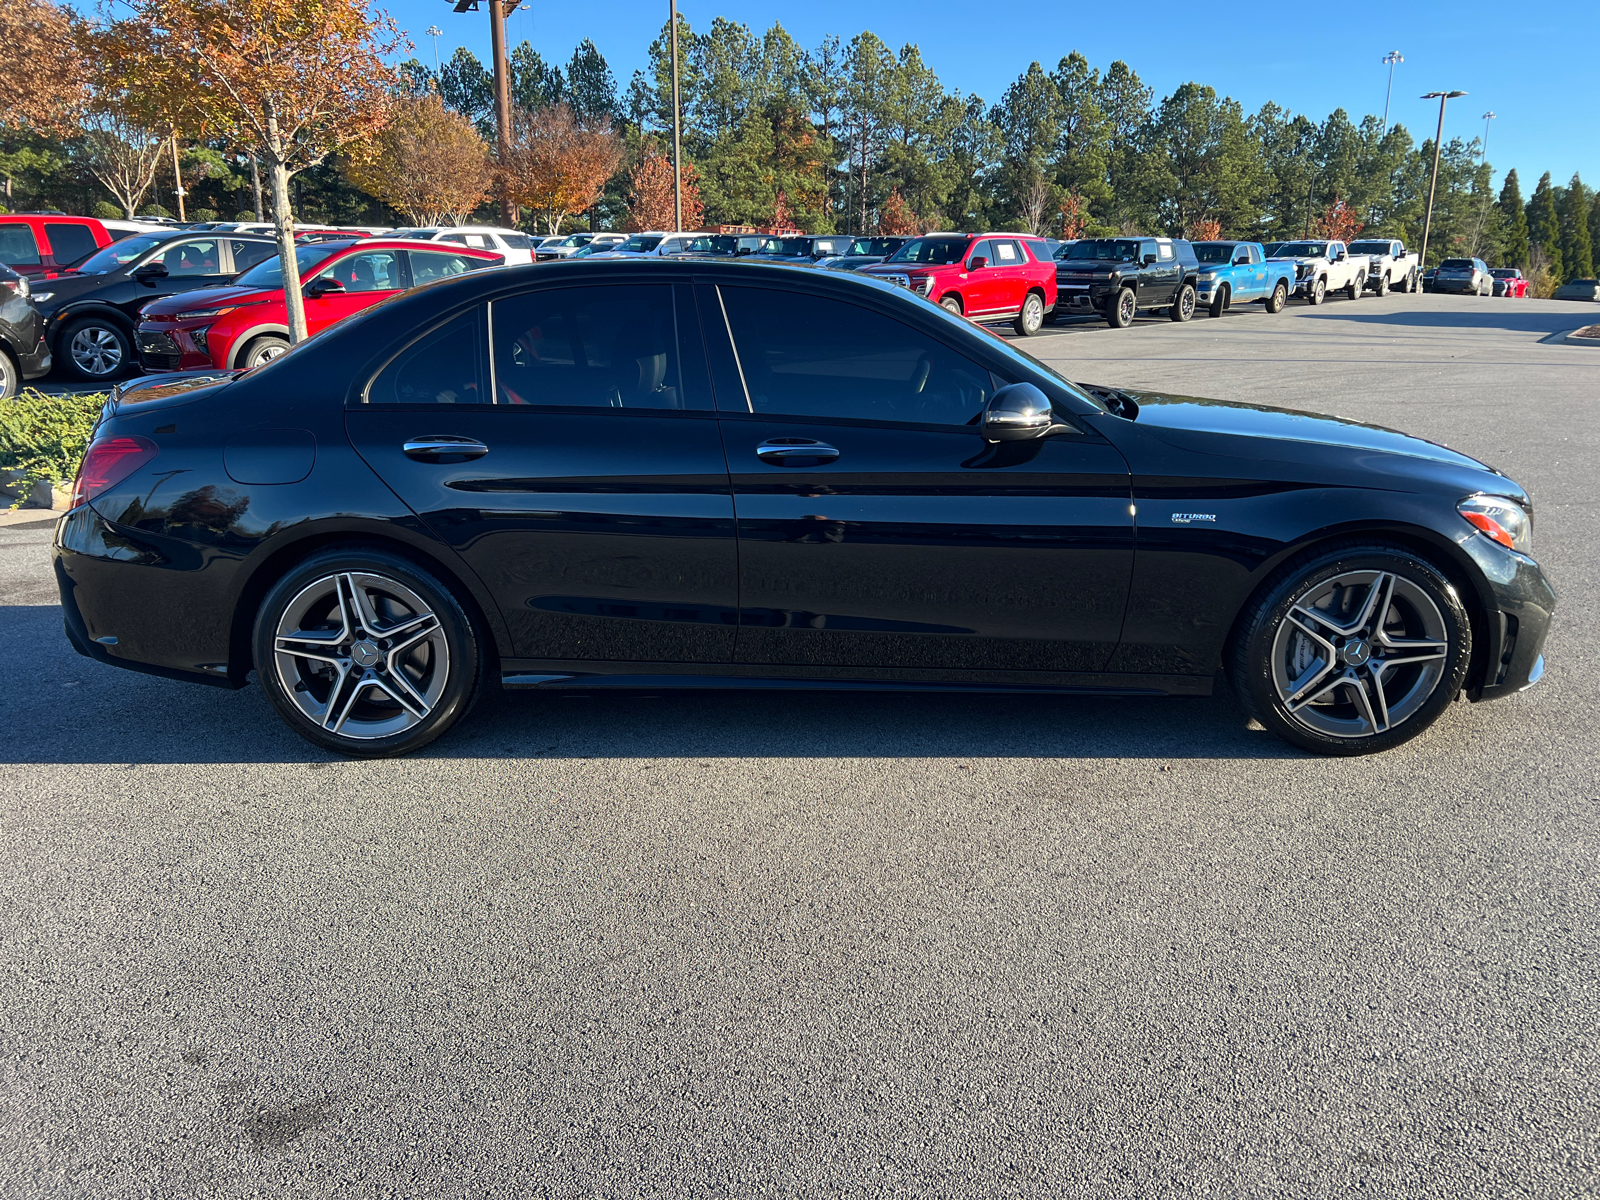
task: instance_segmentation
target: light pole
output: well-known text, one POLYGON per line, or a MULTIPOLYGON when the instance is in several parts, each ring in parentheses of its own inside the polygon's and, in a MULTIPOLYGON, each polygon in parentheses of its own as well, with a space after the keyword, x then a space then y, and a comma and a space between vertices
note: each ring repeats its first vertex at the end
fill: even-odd
POLYGON ((669 0, 669 7, 672 83, 673 129, 674 213, 674 232, 682 232, 681 111, 676 0, 669 0))
MULTIPOLYGON (((508 162, 510 154, 510 109, 509 72, 507 62, 505 19, 520 6, 521 0, 487 0, 490 12, 491 37, 498 157, 502 164, 508 162)), ((500 206, 502 223, 507 227, 515 226, 516 208, 512 203, 502 182, 500 186, 500 206)), ((457 13, 474 12, 478 10, 480 0, 454 0, 453 11, 457 13)))
POLYGON ((1442 138, 1442 131, 1445 109, 1448 99, 1468 95, 1466 91, 1436 91, 1425 94, 1420 98, 1429 99, 1439 99, 1440 107, 1438 124, 1435 141, 1435 150, 1425 222, 1424 234, 1419 262, 1420 269, 1426 271, 1426 256, 1431 227, 1431 216, 1434 203, 1442 138))
POLYGON ((435 75, 438 76, 440 67, 437 42, 443 31, 435 25, 430 25, 425 31, 425 36, 429 36, 433 40, 433 44, 435 60, 435 75))
POLYGON ((1487 142, 1489 131, 1489 122, 1496 118, 1497 114, 1491 110, 1484 113, 1483 118, 1485 122, 1485 131, 1482 143, 1482 149, 1480 165, 1486 164, 1487 146, 1487 142))
POLYGON ((1386 132, 1388 112, 1392 95, 1392 88, 1395 65, 1403 63, 1404 57, 1398 50, 1387 53, 1381 61, 1389 67, 1389 76, 1383 120, 1382 130, 1386 132))

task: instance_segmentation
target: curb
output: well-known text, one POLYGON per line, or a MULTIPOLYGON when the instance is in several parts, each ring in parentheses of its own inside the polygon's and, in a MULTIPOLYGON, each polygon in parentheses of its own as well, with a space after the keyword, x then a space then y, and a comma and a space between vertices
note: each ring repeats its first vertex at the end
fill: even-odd
MULTIPOLYGON (((1600 347, 1600 334, 1585 335, 1581 329, 1566 334, 1564 339, 1568 344, 1600 347)), ((1583 329, 1600 328, 1595 326, 1588 326, 1583 329)))
MULTIPOLYGON (((34 484, 29 493, 18 507, 22 509, 41 509, 57 511, 65 511, 70 505, 71 486, 63 487, 44 480, 34 484)), ((19 470, 0 470, 0 509, 9 508, 16 500, 20 490, 19 483, 24 473, 19 470)))

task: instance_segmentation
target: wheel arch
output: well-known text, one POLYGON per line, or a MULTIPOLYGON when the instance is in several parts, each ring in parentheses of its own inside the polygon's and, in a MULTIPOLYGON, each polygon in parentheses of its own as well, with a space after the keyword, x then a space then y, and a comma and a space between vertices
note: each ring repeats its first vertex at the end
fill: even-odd
POLYGON ((226 369, 236 369, 244 351, 254 340, 264 335, 281 335, 287 338, 291 335, 286 323, 263 323, 249 328, 235 336, 229 347, 226 369))
POLYGON ((1261 563, 1252 574, 1248 590, 1241 598, 1222 644, 1224 659, 1240 632, 1241 623, 1257 597, 1274 582, 1282 565, 1298 555, 1354 538, 1386 543, 1424 555, 1444 572, 1467 611, 1473 634, 1472 654, 1464 685, 1468 694, 1475 694, 1483 685, 1487 664, 1498 660, 1502 635, 1498 622, 1491 619, 1497 610, 1486 580, 1460 544, 1425 526, 1401 523, 1353 522, 1316 530, 1286 545, 1261 563))
POLYGON ((78 303, 60 310, 51 317, 47 337, 53 353, 60 354, 60 340, 66 328, 78 320, 87 317, 100 317, 115 325, 133 342, 135 335, 135 322, 116 306, 103 301, 91 300, 78 303))
POLYGON ((392 525, 354 524, 308 532, 287 542, 279 541, 245 573, 234 593, 228 643, 228 677, 235 686, 243 686, 253 663, 253 629, 259 605, 272 586, 312 554, 335 545, 368 546, 390 551, 408 559, 435 576, 452 591, 478 625, 488 636, 484 651, 484 670, 489 680, 498 680, 500 658, 511 653, 509 633, 497 606, 478 581, 440 553, 439 546, 392 525))

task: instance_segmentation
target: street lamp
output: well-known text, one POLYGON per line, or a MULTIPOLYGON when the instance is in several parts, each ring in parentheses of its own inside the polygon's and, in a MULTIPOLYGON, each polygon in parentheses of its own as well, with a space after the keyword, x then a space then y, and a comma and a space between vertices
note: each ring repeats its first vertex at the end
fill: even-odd
POLYGON ((1442 138, 1442 131, 1445 109, 1448 99, 1468 95, 1466 91, 1454 90, 1452 91, 1436 91, 1425 94, 1420 98, 1429 99, 1439 99, 1440 107, 1438 124, 1435 141, 1435 151, 1429 195, 1425 219, 1425 226, 1421 254, 1419 261, 1421 269, 1426 271, 1426 256, 1431 226, 1431 217, 1434 203, 1442 138))
MULTIPOLYGON (((505 19, 519 7, 523 0, 487 0, 490 14, 498 156, 501 163, 506 163, 510 156, 510 99, 506 44, 505 19)), ((502 183, 500 187, 501 220, 505 227, 514 227, 516 216, 515 209, 502 183)), ((481 0, 448 0, 456 13, 477 12, 481 0)))
POLYGON ((429 36, 433 41, 435 61, 435 74, 438 75, 440 67, 437 42, 443 31, 435 25, 430 25, 425 31, 425 36, 429 36))
POLYGON ((671 59, 672 81, 673 123, 674 220, 674 232, 682 232, 681 136, 681 109, 679 76, 677 14, 676 0, 669 0, 669 17, 671 33, 671 59))
POLYGON ((1385 55, 1381 61, 1389 67, 1389 76, 1382 127, 1382 131, 1386 131, 1395 65, 1403 63, 1403 55, 1396 50, 1385 55))
POLYGON ((1491 110, 1484 113, 1483 118, 1485 122, 1485 131, 1482 143, 1481 165, 1486 163, 1487 147, 1487 142, 1489 130, 1489 122, 1496 118, 1497 114, 1491 110))

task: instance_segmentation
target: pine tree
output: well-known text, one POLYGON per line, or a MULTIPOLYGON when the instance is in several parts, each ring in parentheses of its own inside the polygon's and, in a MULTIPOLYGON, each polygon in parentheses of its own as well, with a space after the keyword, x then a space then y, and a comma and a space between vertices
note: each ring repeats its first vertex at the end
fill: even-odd
POLYGON ((1561 198, 1559 217, 1562 259, 1567 279, 1592 279, 1595 274, 1590 233, 1588 224, 1590 191, 1583 183, 1579 174, 1575 173, 1561 198))
POLYGON ((1529 229, 1530 252, 1535 248, 1542 252, 1551 273, 1557 279, 1564 279, 1562 257, 1560 221, 1553 192, 1550 173, 1546 171, 1539 180, 1526 212, 1529 229))
POLYGON ((1499 198, 1499 204, 1504 220, 1504 247, 1501 260, 1505 265, 1523 268, 1528 267, 1529 233, 1528 220, 1520 190, 1520 184, 1516 170, 1512 168, 1507 174, 1499 198))

